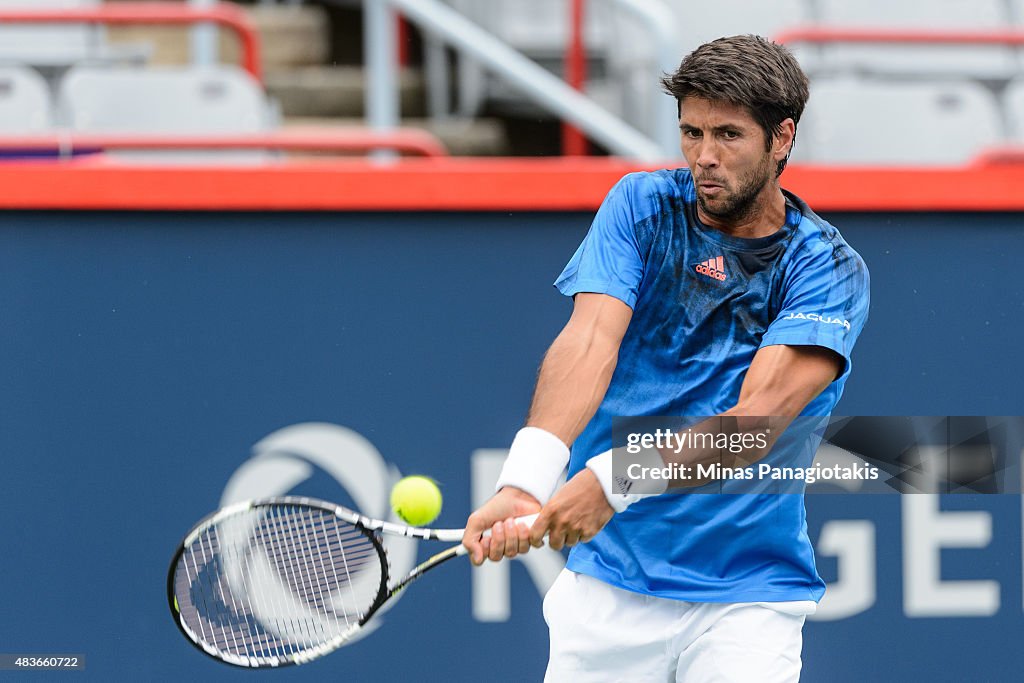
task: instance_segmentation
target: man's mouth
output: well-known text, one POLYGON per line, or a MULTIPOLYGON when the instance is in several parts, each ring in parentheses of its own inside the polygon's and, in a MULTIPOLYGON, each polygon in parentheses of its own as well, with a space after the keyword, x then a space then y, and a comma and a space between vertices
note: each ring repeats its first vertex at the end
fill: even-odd
POLYGON ((714 195, 724 191, 724 185, 718 182, 712 181, 699 181, 698 186, 703 193, 710 195, 714 195))

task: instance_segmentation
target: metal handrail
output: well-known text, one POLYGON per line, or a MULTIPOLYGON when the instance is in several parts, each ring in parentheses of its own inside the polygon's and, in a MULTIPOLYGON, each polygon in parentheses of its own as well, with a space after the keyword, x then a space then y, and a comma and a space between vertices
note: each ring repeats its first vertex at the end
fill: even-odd
POLYGON ((242 67, 262 84, 261 47, 258 31, 242 10, 228 3, 220 3, 210 7, 201 8, 174 2, 162 2, 142 3, 136 2, 99 5, 95 7, 38 10, 34 9, 0 9, 0 23, 45 24, 63 24, 92 23, 110 25, 151 24, 156 25, 214 23, 230 29, 238 36, 242 50, 242 67))
POLYGON ((615 116, 494 36, 438 0, 364 0, 364 12, 366 20, 367 112, 368 122, 372 127, 385 130, 397 121, 397 97, 394 50, 388 48, 393 42, 394 21, 391 14, 396 10, 428 32, 437 36, 491 69, 531 96, 535 101, 586 132, 589 136, 615 154, 645 161, 657 161, 666 159, 666 150, 657 142, 615 116))
MULTIPOLYGON (((619 8, 632 14, 634 18, 643 23, 652 39, 658 68, 667 73, 671 73, 677 69, 680 61, 678 37, 674 29, 676 22, 675 16, 667 5, 659 0, 613 0, 619 8)), ((653 138, 658 142, 667 159, 680 156, 680 144, 677 114, 674 104, 665 102, 666 96, 652 80, 651 100, 650 104, 652 116, 650 123, 653 138)))

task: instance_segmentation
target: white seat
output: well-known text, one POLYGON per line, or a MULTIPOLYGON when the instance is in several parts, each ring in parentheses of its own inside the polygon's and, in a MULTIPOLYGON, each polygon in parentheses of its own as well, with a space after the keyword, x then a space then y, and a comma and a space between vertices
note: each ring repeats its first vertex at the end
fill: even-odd
MULTIPOLYGON (((254 133, 271 129, 272 119, 266 96, 261 87, 247 72, 236 67, 182 67, 105 69, 89 67, 75 67, 61 82, 58 95, 58 111, 62 121, 70 131, 97 133, 122 133, 208 136, 254 133)), ((260 163, 275 156, 271 152, 230 150, 211 152, 182 150, 145 152, 124 151, 112 153, 119 158, 136 161, 182 163, 260 163)))
POLYGON ((30 68, 10 67, 0 67, 0 134, 15 135, 49 132, 53 124, 49 91, 45 82, 40 75, 30 68))
POLYGON ((1008 138, 1014 142, 1024 144, 1024 79, 1019 79, 1010 83, 1003 95, 1004 112, 1008 123, 1008 138))
POLYGON ((246 72, 236 67, 215 67, 185 68, 176 67, 107 69, 80 67, 71 70, 61 82, 58 95, 58 108, 66 125, 73 131, 138 133, 221 134, 256 132, 266 130, 271 126, 267 99, 259 84, 246 72))
POLYGON ((755 34, 770 38, 787 28, 809 22, 812 16, 809 0, 764 0, 757 2, 741 0, 717 0, 713 3, 689 3, 671 2, 676 17, 682 53, 687 53, 701 44, 720 37, 741 34, 755 34))
POLYGON ((969 81, 871 81, 848 77, 816 79, 811 85, 811 98, 800 124, 793 156, 794 163, 807 162, 834 164, 927 165, 958 164, 967 162, 983 148, 998 143, 1002 136, 999 113, 994 97, 984 87, 969 81))
MULTIPOLYGON (((1008 0, 1009 4, 1010 18, 1010 28, 1017 30, 1024 30, 1024 0, 1008 0)), ((1024 72, 1024 44, 1015 48, 1017 59, 1018 69, 1018 73, 1024 72)))
MULTIPOLYGON (((918 45, 840 44, 824 47, 822 52, 823 66, 831 70, 889 74, 931 74, 999 80, 1011 78, 1017 70, 1013 48, 996 45, 918 45)), ((971 31, 999 30, 1007 28, 1010 18, 1004 0, 929 0, 925 3, 914 0, 817 0, 819 20, 826 25, 852 28, 971 31)))
MULTIPOLYGON (((46 66, 70 64, 99 55, 104 47, 105 35, 102 27, 82 24, 7 24, 0 26, 0 61, 46 66)), ((0 9, 50 10, 96 7, 101 4, 101 0, 0 0, 0 9)))
MULTIPOLYGON (((718 0, 714 2, 674 2, 670 3, 676 15, 680 48, 680 58, 702 44, 720 37, 742 34, 757 34, 772 39, 785 29, 811 22, 813 18, 810 0, 718 0)), ((812 70, 816 64, 816 48, 807 46, 790 46, 805 70, 812 70)))

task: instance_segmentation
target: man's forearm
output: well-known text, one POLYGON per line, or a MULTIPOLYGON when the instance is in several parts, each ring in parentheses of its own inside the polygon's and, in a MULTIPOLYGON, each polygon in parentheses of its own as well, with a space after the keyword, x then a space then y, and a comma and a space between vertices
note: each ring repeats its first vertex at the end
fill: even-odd
POLYGON ((690 488, 700 486, 716 480, 714 466, 732 469, 751 465, 765 457, 770 451, 778 437, 785 431, 792 419, 788 417, 757 417, 732 415, 728 411, 719 416, 710 418, 687 430, 686 439, 678 438, 676 444, 690 443, 694 445, 660 448, 659 453, 665 465, 678 465, 677 472, 689 472, 688 477, 672 479, 668 484, 669 488, 690 488), (723 444, 741 444, 738 448, 723 444))
POLYGON ((607 295, 582 292, 575 297, 573 315, 550 347, 541 366, 526 426, 517 433, 497 484, 499 490, 509 485, 526 491, 543 504, 553 493, 561 473, 569 462, 569 448, 596 412, 610 383, 617 361, 619 346, 631 319, 632 309, 621 301, 607 295))

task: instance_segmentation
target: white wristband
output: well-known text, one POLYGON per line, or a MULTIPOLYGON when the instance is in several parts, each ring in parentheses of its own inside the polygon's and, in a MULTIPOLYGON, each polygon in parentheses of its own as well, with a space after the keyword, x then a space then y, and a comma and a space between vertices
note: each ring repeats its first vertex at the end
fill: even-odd
POLYGON ((570 457, 569 449, 559 438, 547 431, 536 427, 525 427, 518 432, 513 442, 496 485, 496 491, 506 486, 512 486, 527 492, 544 505, 552 496, 570 457))
MULTIPOLYGON (((669 483, 665 480, 654 480, 645 487, 645 493, 628 493, 632 483, 628 478, 620 477, 616 478, 613 471, 613 450, 609 450, 589 459, 586 464, 587 468, 594 472, 604 492, 609 505, 618 513, 623 511, 635 502, 648 495, 656 495, 667 490, 669 483), (652 484, 660 489, 653 491, 649 490, 652 484)), ((645 449, 638 454, 630 456, 630 462, 640 462, 642 467, 663 468, 665 463, 656 449, 645 449)))

